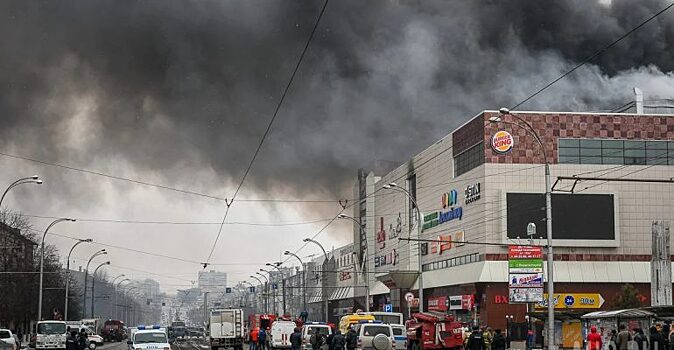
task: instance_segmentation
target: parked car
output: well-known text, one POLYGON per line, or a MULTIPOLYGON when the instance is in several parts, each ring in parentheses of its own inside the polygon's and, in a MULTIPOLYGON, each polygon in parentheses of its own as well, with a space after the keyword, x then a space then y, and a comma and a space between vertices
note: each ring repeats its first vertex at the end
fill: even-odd
POLYGON ((407 334, 405 326, 401 324, 391 324, 396 345, 396 349, 406 349, 407 344, 407 334))
POLYGON ((13 350, 17 350, 18 348, 18 343, 15 337, 9 329, 0 329, 0 341, 4 342, 11 345, 13 350))
POLYGON ((391 325, 385 324, 380 321, 362 321, 354 327, 358 336, 357 347, 358 350, 372 349, 377 350, 396 350, 396 345, 391 325))

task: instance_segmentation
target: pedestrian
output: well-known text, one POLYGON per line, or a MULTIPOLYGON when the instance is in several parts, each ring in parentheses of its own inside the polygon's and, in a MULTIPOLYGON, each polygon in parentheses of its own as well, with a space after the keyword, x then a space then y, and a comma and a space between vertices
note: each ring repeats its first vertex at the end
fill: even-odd
POLYGON ((337 329, 335 334, 332 340, 331 345, 333 350, 344 350, 345 344, 346 344, 345 337, 344 337, 339 329, 337 329))
POLYGON ((319 332, 319 328, 315 328, 313 333, 310 337, 309 341, 312 348, 312 350, 320 350, 322 346, 324 341, 323 337, 319 332))
POLYGON ((650 327, 649 332, 650 330, 650 345, 651 345, 650 349, 653 350, 665 350, 665 343, 663 334, 661 332, 661 327, 658 326, 660 325, 658 325, 650 327))
POLYGON ((662 330, 663 337, 665 341, 665 349, 670 349, 671 344, 670 337, 670 329, 671 329, 669 321, 665 321, 662 330))
POLYGON ((357 346, 358 335, 357 334, 354 327, 352 327, 354 326, 350 327, 348 332, 346 336, 346 346, 347 350, 354 350, 357 346))
POLYGON ((259 332, 259 328, 258 327, 254 327, 251 331, 250 336, 250 350, 257 350, 258 348, 259 337, 258 339, 259 332))
POLYGON ((488 348, 486 348, 483 335, 480 331, 479 327, 477 326, 473 326, 473 330, 467 342, 466 347, 467 350, 485 350, 488 348))
POLYGON ((491 349, 492 337, 492 329, 489 327, 485 327, 483 332, 482 334, 486 350, 490 350, 491 349))
POLYGON ((86 350, 88 346, 88 338, 86 332, 87 331, 83 328, 82 328, 79 334, 78 342, 79 348, 81 350, 86 350))
POLYGON ((332 332, 327 336, 327 340, 326 341, 328 345, 328 349, 330 350, 334 350, 333 346, 333 342, 336 332, 335 328, 332 328, 332 332))
POLYGON ((505 350, 506 348, 506 340, 502 333, 501 329, 496 329, 493 338, 492 337, 491 348, 493 350, 505 350))
MULTIPOLYGON (((670 325, 670 330, 667 337, 667 342, 668 346, 667 348, 671 350, 674 349, 674 327, 671 327, 670 325)), ((663 332, 667 327, 666 325, 664 329, 663 327, 663 332)))
POLYGON ((78 335, 77 331, 73 330, 71 330, 66 340, 66 350, 79 350, 79 346, 78 335))
POLYGON ((602 338, 601 336, 597 331, 597 327, 595 326, 591 326, 590 331, 590 332, 587 336, 587 349, 590 350, 601 350, 603 346, 602 338))
POLYGON ((611 330, 609 337, 608 346, 608 350, 617 350, 617 332, 614 328, 613 330, 611 330))
POLYGON ((308 318, 308 312, 306 310, 302 310, 304 311, 301 311, 300 315, 300 319, 301 319, 303 323, 306 323, 308 318))
POLYGON ((619 325, 619 327, 620 332, 617 335, 617 349, 620 350, 628 350, 629 346, 629 342, 633 339, 632 338, 629 332, 624 324, 619 325))
POLYGON ((294 350, 299 350, 301 349, 302 341, 302 334, 300 328, 295 327, 297 328, 294 328, 294 331, 290 336, 291 349, 294 350))
POLYGON ((637 350, 648 350, 648 339, 645 335, 642 329, 638 328, 634 330, 635 333, 634 340, 637 346, 637 350))
POLYGON ((266 346, 266 342, 267 334, 266 330, 264 328, 260 328, 258 334, 258 345, 257 350, 265 350, 266 346))

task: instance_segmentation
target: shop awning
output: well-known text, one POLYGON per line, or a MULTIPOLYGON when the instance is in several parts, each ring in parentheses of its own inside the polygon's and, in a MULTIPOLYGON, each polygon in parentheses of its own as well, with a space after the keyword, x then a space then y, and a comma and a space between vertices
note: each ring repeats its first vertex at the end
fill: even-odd
POLYGON ((415 283, 419 274, 418 271, 402 270, 396 271, 390 271, 386 273, 374 275, 376 279, 381 282, 389 288, 395 288, 410 289, 415 283))
POLYGON ((650 318, 656 315, 649 311, 641 309, 625 309, 623 310, 599 311, 593 312, 586 314, 581 317, 583 319, 595 319, 618 318, 625 319, 646 318, 650 318))
POLYGON ((315 291, 310 297, 308 301, 308 303, 316 303, 323 302, 323 296, 321 291, 315 291))
POLYGON ((353 298, 354 296, 354 291, 352 286, 348 286, 346 287, 339 287, 334 290, 329 299, 330 300, 338 300, 342 299, 353 298))

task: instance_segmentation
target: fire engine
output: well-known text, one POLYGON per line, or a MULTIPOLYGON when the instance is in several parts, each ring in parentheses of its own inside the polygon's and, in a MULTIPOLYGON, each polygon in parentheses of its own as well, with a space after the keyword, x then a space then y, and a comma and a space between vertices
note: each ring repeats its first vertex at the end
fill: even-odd
POLYGON ((412 319, 406 321, 405 326, 407 330, 407 349, 414 350, 421 350, 434 349, 438 350, 445 349, 460 349, 463 347, 462 336, 463 329, 461 323, 454 320, 455 318, 442 312, 430 312, 416 313, 412 314, 412 319))

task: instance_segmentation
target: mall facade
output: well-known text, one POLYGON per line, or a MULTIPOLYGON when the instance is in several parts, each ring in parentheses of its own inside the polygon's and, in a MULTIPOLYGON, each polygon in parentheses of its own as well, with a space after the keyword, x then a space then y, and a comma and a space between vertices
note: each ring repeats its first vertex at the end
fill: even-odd
MULTIPOLYGON (((674 179, 674 115, 525 112, 502 114, 497 111, 483 111, 442 139, 392 170, 360 173, 354 192, 360 200, 354 208, 353 216, 364 224, 362 230, 354 223, 354 244, 343 253, 353 254, 352 265, 355 269, 364 260, 366 272, 341 282, 357 281, 347 294, 353 304, 360 306, 365 302, 366 288, 357 286, 369 285, 371 309, 381 309, 387 304, 406 314, 417 307, 418 301, 404 299, 408 292, 418 295, 417 271, 423 270, 424 303, 426 309, 451 312, 461 320, 526 334, 527 329, 537 329, 537 343, 541 342, 540 326, 533 325, 545 318, 544 305, 512 303, 509 287, 508 245, 544 245, 546 235, 544 166, 546 158, 532 133, 527 132, 525 122, 540 137, 555 184, 552 200, 555 293, 563 293, 558 307, 558 341, 562 346, 569 334, 579 330, 578 316, 588 312, 613 308, 615 299, 626 283, 636 287, 642 304, 650 305, 652 221, 672 221, 674 200, 672 184, 633 182, 556 180, 560 176, 573 176, 624 179, 674 179), (536 234, 528 236, 527 225, 536 224, 536 234), (421 217, 419 241, 417 208, 421 217), (418 207, 401 189, 409 193, 416 200, 418 207), (391 190, 383 187, 395 183, 391 190)), ((332 304, 343 309, 345 303, 332 304)))

